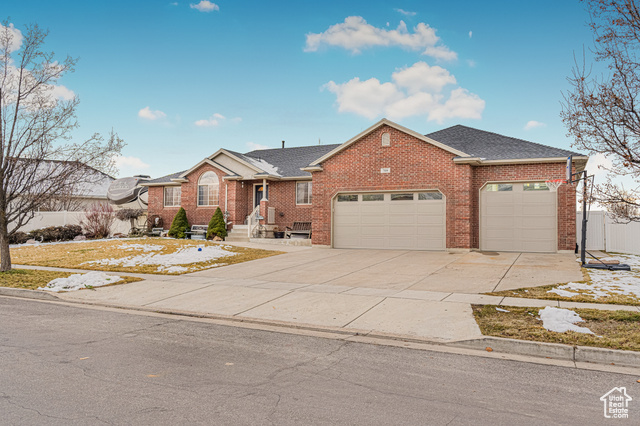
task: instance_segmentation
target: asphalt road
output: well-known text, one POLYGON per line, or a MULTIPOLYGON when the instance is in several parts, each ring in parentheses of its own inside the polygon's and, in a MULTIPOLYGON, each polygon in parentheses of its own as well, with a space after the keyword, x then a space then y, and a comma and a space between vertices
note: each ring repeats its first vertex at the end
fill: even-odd
POLYGON ((601 396, 614 387, 626 386, 632 401, 629 420, 609 420, 620 425, 640 423, 640 384, 636 376, 350 342, 247 329, 186 320, 93 309, 0 297, 0 424, 136 424, 295 425, 318 424, 343 424, 382 425, 401 424, 432 425, 489 424, 493 425, 604 424, 601 396))

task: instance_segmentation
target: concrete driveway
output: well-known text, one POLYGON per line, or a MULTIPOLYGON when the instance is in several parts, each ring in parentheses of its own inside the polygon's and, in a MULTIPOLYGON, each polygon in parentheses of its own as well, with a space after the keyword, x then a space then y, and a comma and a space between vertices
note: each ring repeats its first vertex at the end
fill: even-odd
POLYGON ((190 275, 217 278, 251 279, 269 282, 283 289, 314 286, 318 290, 326 288, 327 292, 332 292, 331 287, 338 287, 335 292, 343 292, 345 287, 387 290, 378 294, 406 290, 466 293, 479 293, 553 284, 583 279, 578 262, 573 254, 494 253, 471 252, 463 253, 385 250, 304 249, 282 255, 213 270, 204 271, 190 275))
MULTIPOLYGON (((335 329, 341 329, 359 333, 416 337, 445 342, 483 338, 472 314, 471 303, 501 304, 506 298, 476 294, 490 291, 556 283, 583 279, 578 265, 573 254, 466 253, 422 252, 383 250, 351 250, 299 248, 285 254, 235 265, 178 276, 147 276, 145 281, 75 292, 59 294, 60 298, 76 301, 175 312, 186 312, 335 329)), ((512 303, 531 304, 527 299, 515 299, 512 303)), ((558 306, 555 301, 533 301, 539 303, 558 306)))

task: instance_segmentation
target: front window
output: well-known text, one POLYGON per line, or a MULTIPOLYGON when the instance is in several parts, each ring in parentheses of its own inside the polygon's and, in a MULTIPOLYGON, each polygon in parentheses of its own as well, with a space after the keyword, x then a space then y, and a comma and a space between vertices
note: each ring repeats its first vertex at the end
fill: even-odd
POLYGON ((198 206, 211 206, 218 205, 219 191, 219 181, 217 176, 213 171, 208 171, 201 175, 198 181, 198 206))
POLYGON ((296 204, 312 204, 312 182, 296 182, 296 204))
POLYGON ((179 207, 181 204, 181 187, 178 186, 174 187, 164 187, 164 207, 179 207))

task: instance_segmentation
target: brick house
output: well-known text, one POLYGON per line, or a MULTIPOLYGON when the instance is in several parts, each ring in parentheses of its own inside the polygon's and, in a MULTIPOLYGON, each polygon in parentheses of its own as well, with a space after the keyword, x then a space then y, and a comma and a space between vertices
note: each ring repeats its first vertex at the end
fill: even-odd
POLYGON ((206 224, 218 206, 229 213, 232 224, 241 224, 260 206, 265 225, 282 229, 296 221, 312 221, 312 245, 340 248, 364 248, 430 250, 467 250, 551 252, 575 249, 576 192, 574 187, 562 184, 556 192, 547 187, 545 180, 565 178, 567 156, 573 155, 573 172, 584 170, 588 157, 568 151, 458 125, 425 136, 384 119, 342 144, 261 150, 243 154, 223 149, 204 159, 190 169, 149 181, 149 216, 162 216, 166 229, 180 206, 184 207, 191 224, 206 224))

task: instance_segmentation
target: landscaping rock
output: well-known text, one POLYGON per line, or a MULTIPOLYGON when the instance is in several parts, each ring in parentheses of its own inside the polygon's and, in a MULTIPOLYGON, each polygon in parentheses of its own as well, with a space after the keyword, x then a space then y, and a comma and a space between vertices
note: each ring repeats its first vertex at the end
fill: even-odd
POLYGON ((30 239, 25 242, 27 244, 35 244, 40 243, 34 239, 30 239))
POLYGON ((213 241, 224 241, 224 239, 218 236, 215 236, 213 239, 213 241))
POLYGON ((74 237, 74 241, 83 241, 87 239, 86 236, 82 235, 77 235, 79 236, 74 237))

